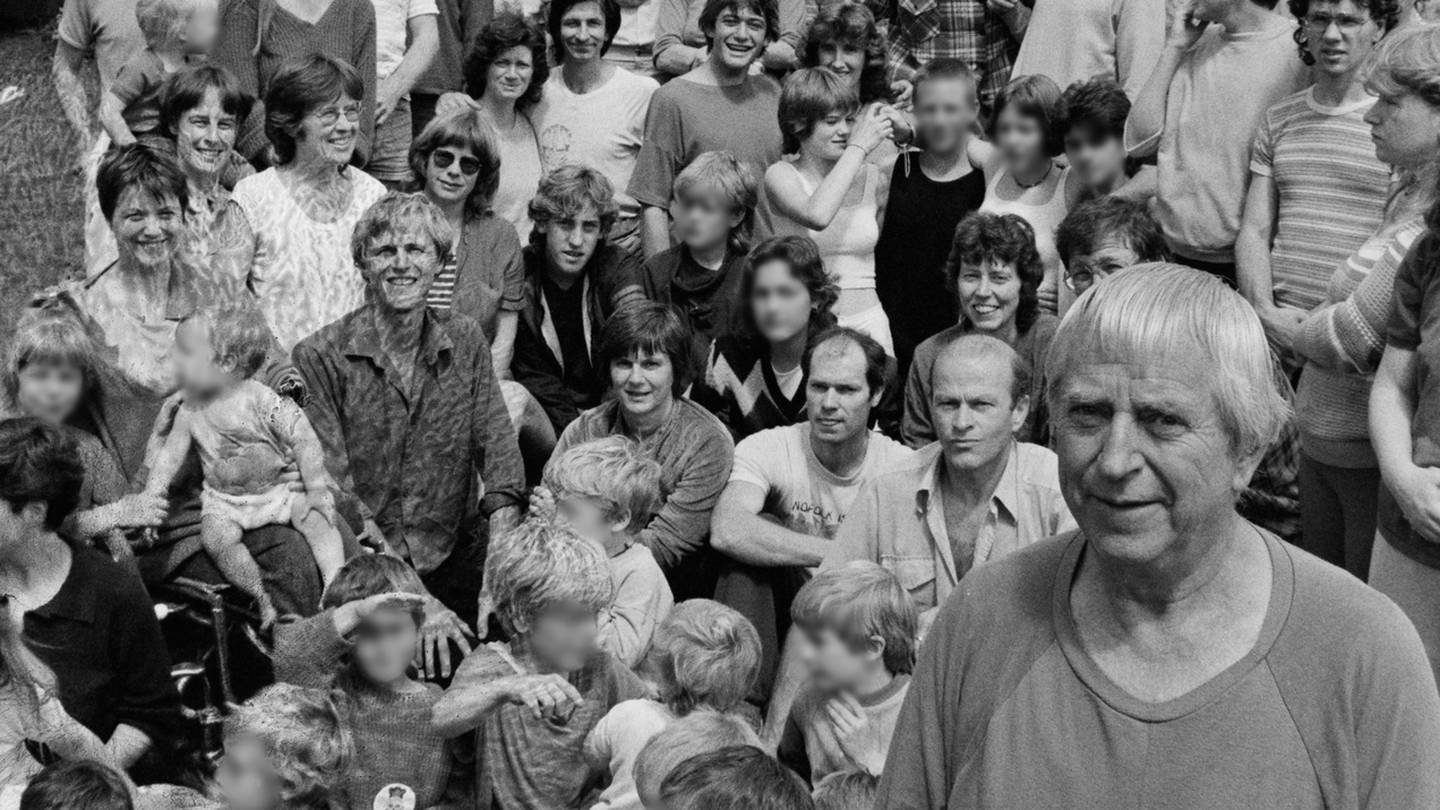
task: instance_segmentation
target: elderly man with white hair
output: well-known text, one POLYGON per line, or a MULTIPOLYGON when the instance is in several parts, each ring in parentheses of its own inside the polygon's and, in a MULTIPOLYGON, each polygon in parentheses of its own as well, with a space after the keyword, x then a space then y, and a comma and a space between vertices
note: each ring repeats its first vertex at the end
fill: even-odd
POLYGON ((1046 369, 1061 485, 1080 528, 977 568, 961 582, 930 630, 890 751, 877 808, 1115 807, 1440 808, 1440 697, 1415 629, 1393 603, 1342 572, 1241 519, 1234 505, 1285 416, 1263 328, 1245 301, 1214 277, 1172 264, 1122 270, 1079 300, 1058 331, 1046 369))

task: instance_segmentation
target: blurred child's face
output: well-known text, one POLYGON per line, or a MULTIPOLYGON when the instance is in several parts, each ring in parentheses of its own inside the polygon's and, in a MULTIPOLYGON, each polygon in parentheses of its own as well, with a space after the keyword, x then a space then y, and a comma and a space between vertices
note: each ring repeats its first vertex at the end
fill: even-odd
POLYGON ((693 251, 708 251, 725 244, 733 230, 743 221, 744 213, 733 211, 725 200, 715 194, 689 193, 677 199, 673 209, 678 238, 693 251))
POLYGON ((960 78, 937 78, 924 81, 914 91, 914 110, 917 136, 927 152, 945 155, 957 154, 965 147, 972 132, 978 113, 973 88, 970 82, 960 78))
POLYGON ((173 357, 178 384, 190 395, 208 396, 219 392, 235 382, 236 376, 216 358, 214 350, 210 344, 208 330, 202 322, 192 320, 181 324, 176 333, 173 357))
POLYGON ((871 672, 871 661, 855 651, 830 628, 821 628, 817 630, 804 630, 801 634, 800 656, 803 664, 807 667, 812 683, 822 692, 833 692, 853 689, 871 672))
POLYGON ((829 68, 842 78, 852 87, 859 87, 866 60, 866 51, 857 43, 843 43, 831 41, 819 45, 817 49, 818 65, 829 68))
POLYGON ((247 736, 226 736, 225 751, 216 775, 218 785, 228 810, 275 810, 281 803, 281 779, 265 753, 264 747, 259 741, 247 736))
POLYGON ((832 110, 829 114, 813 123, 811 131, 801 142, 801 151, 818 159, 827 160, 838 160, 845 151, 856 116, 856 112, 848 111, 832 110))
POLYGON ((580 536, 600 544, 608 556, 612 556, 624 550, 625 534, 628 520, 612 521, 610 505, 585 496, 556 493, 556 513, 559 519, 570 527, 580 536))
POLYGON ((25 414, 55 425, 61 424, 79 407, 84 387, 84 375, 82 370, 69 364, 43 362, 26 364, 18 373, 17 404, 25 414))
POLYGON ((558 673, 568 673, 580 671, 597 648, 598 624, 596 612, 584 606, 572 604, 558 604, 552 606, 536 617, 528 629, 527 641, 535 658, 558 673))
POLYGON ((405 678, 412 662, 419 629, 410 611, 386 609, 372 614, 357 630, 351 654, 358 670, 368 682, 378 685, 392 684, 405 678))
POLYGON ((750 304, 757 329, 769 343, 783 343, 808 329, 813 304, 809 289, 795 276, 787 261, 773 260, 756 267, 750 299, 750 304))
POLYGON ((1009 104, 998 113, 996 128, 996 143, 1005 160, 1006 164, 1012 171, 1030 168, 1048 159, 1045 153, 1045 135, 1038 120, 1020 112, 1015 104, 1009 104))
POLYGON ((219 17, 217 0, 198 0, 196 5, 186 25, 183 37, 184 48, 188 54, 208 54, 212 49, 219 32, 219 17))
POLYGON ((1077 173, 1086 188, 1098 191, 1107 191, 1115 186, 1125 177, 1126 157, 1122 139, 1096 133, 1084 127, 1074 127, 1067 132, 1064 139, 1066 153, 1073 170, 1077 173))

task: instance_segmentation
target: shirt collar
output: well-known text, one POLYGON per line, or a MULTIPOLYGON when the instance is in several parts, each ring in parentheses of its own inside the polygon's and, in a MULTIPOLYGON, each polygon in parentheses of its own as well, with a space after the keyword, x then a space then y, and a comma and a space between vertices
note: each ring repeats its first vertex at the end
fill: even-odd
MULTIPOLYGON (((381 345, 377 323, 379 315, 378 307, 371 303, 365 303, 350 322, 351 329, 343 347, 344 355, 366 357, 377 362, 386 357, 381 345)), ((433 310, 427 307, 423 315, 420 353, 427 365, 434 365, 441 356, 451 354, 455 345, 441 322, 435 316, 433 310)))
POLYGON ((94 571, 93 560, 88 557, 89 551, 72 544, 72 560, 69 572, 56 595, 47 603, 33 610, 33 614, 50 618, 58 618, 87 623, 94 622, 96 596, 95 584, 98 574, 94 571))
MULTIPOLYGON (((1012 518, 1019 513, 1018 460, 1018 443, 1012 439, 1009 446, 1006 467, 991 497, 991 505, 1004 510, 1012 518)), ((922 449, 920 453, 934 453, 920 479, 920 485, 917 489, 916 500, 917 509, 923 514, 929 511, 932 493, 940 490, 941 485, 939 479, 944 461, 943 446, 937 441, 922 449)))

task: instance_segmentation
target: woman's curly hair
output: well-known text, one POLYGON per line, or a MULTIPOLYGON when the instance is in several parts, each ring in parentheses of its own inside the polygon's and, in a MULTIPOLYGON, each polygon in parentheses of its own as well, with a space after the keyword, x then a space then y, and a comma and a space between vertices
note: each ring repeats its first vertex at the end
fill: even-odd
POLYGON ((533 72, 530 84, 515 106, 521 110, 528 110, 540 101, 549 72, 549 65, 545 34, 538 25, 518 13, 506 12, 498 15, 476 35, 463 69, 467 94, 478 100, 484 93, 489 67, 503 52, 514 47, 526 47, 531 54, 533 72))
POLYGON ((1039 316, 1038 288, 1044 277, 1044 267, 1036 247, 1034 231, 1030 224, 1017 215, 976 212, 963 219, 956 229, 944 271, 947 288, 954 293, 958 290, 958 278, 964 265, 978 265, 987 261, 1014 265, 1021 284, 1015 322, 1018 333, 1024 335, 1039 316))
POLYGON ((864 50, 866 58, 861 74, 858 90, 861 104, 887 100, 889 90, 886 78, 886 38, 879 29, 873 12, 863 4, 848 2, 832 8, 823 9, 813 23, 807 35, 803 62, 806 67, 821 67, 819 53, 821 45, 832 43, 854 45, 864 50))

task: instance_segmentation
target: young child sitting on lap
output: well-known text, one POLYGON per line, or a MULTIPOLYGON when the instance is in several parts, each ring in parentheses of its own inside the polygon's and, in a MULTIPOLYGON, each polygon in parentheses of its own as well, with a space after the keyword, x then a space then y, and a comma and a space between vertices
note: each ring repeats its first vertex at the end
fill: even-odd
POLYGON ((423 619, 423 587, 415 571, 399 559, 379 554, 361 554, 344 565, 324 593, 321 614, 279 628, 276 635, 275 662, 277 680, 311 687, 339 689, 346 697, 340 704, 343 722, 355 742, 354 768, 345 776, 341 790, 345 808, 370 808, 379 796, 388 799, 392 793, 420 810, 463 801, 466 776, 457 765, 453 744, 433 730, 430 717, 442 690, 410 677, 415 647, 423 619))
POLYGON ((302 410, 293 402, 253 379, 274 340, 261 314, 250 308, 206 309, 182 322, 176 333, 175 356, 177 378, 184 393, 167 438, 152 465, 146 492, 163 496, 193 445, 197 448, 204 478, 201 500, 201 538, 205 548, 225 577, 257 600, 264 625, 272 624, 277 613, 263 587, 259 568, 241 540, 245 531, 273 524, 292 524, 308 541, 325 583, 329 584, 344 561, 342 541, 335 524, 334 498, 324 466, 322 446, 302 410), (296 493, 280 476, 290 457, 296 462, 305 491, 296 493))
POLYGON ((587 806, 599 785, 583 757, 583 741, 602 717, 618 703, 646 695, 642 681, 598 645, 598 614, 611 603, 613 588, 601 548, 564 524, 532 519, 491 543, 484 576, 499 620, 511 641, 480 646, 464 659, 434 713, 436 732, 446 736, 477 732, 477 807, 513 810, 543 810, 587 806))
POLYGON ((760 749, 748 745, 730 747, 693 757, 677 765, 663 781, 660 790, 660 802, 648 810, 812 810, 813 803, 802 782, 796 775, 760 749))
POLYGON ((676 766, 690 758, 733 746, 749 746, 759 748, 761 743, 755 730, 749 722, 737 715, 702 709, 693 712, 671 723, 652 738, 641 750, 634 763, 633 779, 642 808, 661 808, 660 788, 665 779, 676 766))
POLYGON ((115 146, 124 146, 146 137, 164 138, 160 117, 160 91, 167 77, 189 66, 202 63, 218 39, 220 25, 218 0, 137 0, 134 13, 147 45, 123 65, 103 97, 97 118, 115 146))
POLYGON ((622 702, 601 719, 585 742, 585 753, 592 766, 609 774, 610 783, 591 810, 638 810, 642 807, 634 778, 636 759, 649 740, 676 720, 700 708, 729 713, 742 705, 757 677, 761 654, 759 634, 747 619, 734 610, 711 600, 691 599, 678 605, 659 629, 641 673, 654 679, 660 699, 639 699, 622 702))
POLYGON ((878 775, 882 771, 898 715, 907 692, 914 660, 918 613, 904 588, 892 573, 874 562, 855 561, 821 572, 799 590, 792 606, 792 619, 802 632, 801 656, 809 671, 810 681, 794 702, 777 754, 781 761, 816 785, 830 773, 854 768, 878 775))
POLYGON ((675 602, 663 573, 649 549, 636 542, 637 533, 648 524, 662 501, 660 464, 642 455, 634 441, 622 436, 612 436, 577 445, 549 461, 542 483, 554 503, 555 515, 582 536, 598 543, 606 554, 614 591, 612 603, 600 612, 599 644, 629 668, 638 664, 650 646, 656 626, 666 618, 675 602))

